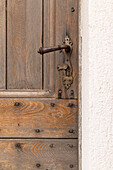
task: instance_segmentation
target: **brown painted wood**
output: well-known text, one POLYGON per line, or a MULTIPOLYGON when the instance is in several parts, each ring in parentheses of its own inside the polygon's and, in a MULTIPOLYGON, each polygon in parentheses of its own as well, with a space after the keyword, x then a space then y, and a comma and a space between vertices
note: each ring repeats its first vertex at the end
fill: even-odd
POLYGON ((54 140, 56 139, 46 140, 48 139, 43 140, 39 139, 41 140, 0 140, 0 169, 4 169, 13 170, 11 169, 18 170, 28 170, 26 169, 33 170, 37 169, 46 170, 68 170, 72 169, 70 167, 75 170, 78 170, 77 161, 77 140, 75 139, 71 139, 65 140, 67 139, 61 140, 54 140))
POLYGON ((65 101, 64 100, 44 99, 20 99, 16 98, 18 99, 0 99, 0 137, 29 137, 42 138, 40 137, 47 138, 76 138, 78 137, 77 132, 78 126, 77 128, 78 122, 77 115, 77 101, 73 101, 69 100, 65 101), (68 107, 69 103, 73 103, 72 107, 68 107), (71 130, 72 132, 69 131, 71 130))
POLYGON ((11 0, 7 0, 7 14, 8 12, 7 25, 8 25, 7 29, 8 35, 7 33, 8 45, 8 55, 7 60, 8 58, 7 71, 7 85, 8 89, 41 89, 42 87, 42 57, 37 53, 37 49, 41 46, 42 30, 42 1, 40 0, 11 0))
POLYGON ((70 94, 71 90, 74 90, 74 97, 77 98, 77 89, 78 83, 77 76, 78 53, 77 51, 78 47, 78 20, 77 22, 78 14, 78 1, 76 0, 59 0, 47 1, 45 0, 44 9, 44 14, 45 18, 44 19, 44 46, 47 47, 57 45, 61 45, 66 35, 70 36, 73 42, 73 50, 71 58, 71 62, 73 67, 73 76, 74 78, 72 86, 67 90, 65 90, 62 80, 63 74, 62 76, 62 71, 58 72, 57 69, 57 65, 59 64, 63 65, 64 60, 64 56, 63 52, 57 52, 49 54, 45 54, 44 57, 45 80, 45 88, 48 88, 48 86, 53 86, 54 88, 54 84, 51 83, 56 80, 55 84, 56 96, 57 98, 58 89, 62 89, 63 93, 62 98, 70 98, 70 94))
POLYGON ((0 0, 0 89, 5 89, 6 87, 6 12, 5 7, 6 9, 6 4, 5 0, 0 0))

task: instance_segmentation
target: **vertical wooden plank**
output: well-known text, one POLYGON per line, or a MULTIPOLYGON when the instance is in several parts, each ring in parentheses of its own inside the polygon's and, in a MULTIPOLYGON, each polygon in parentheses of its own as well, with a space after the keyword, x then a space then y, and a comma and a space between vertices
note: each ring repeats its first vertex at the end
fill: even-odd
MULTIPOLYGON (((65 89, 63 84, 62 81, 62 71, 60 72, 57 71, 57 85, 56 92, 58 91, 57 87, 58 88, 62 89, 63 93, 63 97, 66 98, 70 98, 71 89, 72 90, 74 90, 74 96, 76 99, 78 95, 77 94, 78 89, 77 86, 78 85, 77 78, 77 69, 78 61, 77 63, 78 57, 78 50, 77 52, 78 46, 77 47, 78 41, 78 21, 78 12, 77 8, 78 2, 77 0, 61 0, 63 1, 58 0, 56 4, 56 41, 59 45, 65 37, 67 34, 72 39, 73 45, 73 51, 71 57, 71 61, 73 69, 73 79, 74 77, 73 83, 69 89, 67 90, 65 89)), ((63 54, 61 53, 57 56, 56 60, 58 61, 55 63, 63 63, 63 54)))
POLYGON ((38 48, 41 46, 42 30, 42 1, 40 0, 8 0, 8 29, 8 62, 7 75, 8 79, 7 82, 8 89, 41 89, 42 87, 42 60, 41 56, 37 53, 38 48))
POLYGON ((5 9, 6 5, 6 1, 4 0, 0 0, 0 89, 5 89, 6 87, 6 11, 5 9))
MULTIPOLYGON (((48 47, 50 46, 54 46, 55 44, 55 15, 56 15, 55 11, 56 5, 55 0, 44 0, 44 43, 43 45, 48 47)), ((48 89, 52 91, 53 93, 55 89, 55 74, 56 76, 55 71, 56 71, 55 64, 55 53, 49 53, 44 55, 44 89, 48 89)))
POLYGON ((47 1, 45 0, 45 27, 44 38, 45 42, 44 46, 60 45, 64 39, 66 35, 70 35, 68 36, 72 39, 73 45, 73 51, 71 57, 71 61, 73 68, 73 79, 74 77, 73 83, 69 89, 67 91, 65 88, 63 84, 62 77, 63 79, 63 73, 61 70, 60 73, 57 69, 57 66, 58 64, 63 65, 64 61, 64 53, 60 51, 61 52, 55 52, 55 65, 53 62, 51 67, 50 68, 50 63, 53 59, 54 57, 54 53, 49 54, 45 55, 45 67, 46 76, 45 81, 49 80, 51 77, 51 76, 50 72, 54 73, 54 79, 51 79, 54 81, 56 88, 55 86, 56 94, 56 98, 58 95, 58 89, 62 89, 62 98, 70 98, 71 89, 72 90, 74 90, 74 98, 77 98, 77 93, 78 87, 77 89, 78 84, 77 77, 78 54, 78 20, 78 0, 60 0, 54 1, 56 0, 51 0, 47 1), (55 74, 55 70, 56 72, 56 77, 55 74))

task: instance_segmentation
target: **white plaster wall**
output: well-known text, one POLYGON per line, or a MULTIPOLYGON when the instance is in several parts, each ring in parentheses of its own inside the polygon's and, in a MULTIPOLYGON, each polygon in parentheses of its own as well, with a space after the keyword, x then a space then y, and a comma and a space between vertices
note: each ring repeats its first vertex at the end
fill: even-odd
POLYGON ((82 27, 82 34, 81 32, 82 38, 82 170, 113 170, 113 0, 81 0, 82 24, 81 29, 82 27))

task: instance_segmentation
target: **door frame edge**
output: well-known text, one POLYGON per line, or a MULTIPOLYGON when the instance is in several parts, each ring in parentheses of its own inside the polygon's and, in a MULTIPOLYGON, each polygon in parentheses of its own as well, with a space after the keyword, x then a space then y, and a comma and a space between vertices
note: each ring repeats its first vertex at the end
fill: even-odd
POLYGON ((81 17, 82 13, 81 15, 82 12, 82 3, 81 5, 82 1, 81 3, 82 0, 79 0, 78 3, 78 121, 79 119, 78 124, 78 162, 79 170, 82 170, 82 18, 81 20, 82 16, 81 17))

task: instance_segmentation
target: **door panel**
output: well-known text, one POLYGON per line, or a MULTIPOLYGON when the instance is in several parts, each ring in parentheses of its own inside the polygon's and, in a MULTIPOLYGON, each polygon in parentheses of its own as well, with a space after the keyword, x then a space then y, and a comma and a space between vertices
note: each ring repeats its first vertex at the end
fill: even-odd
POLYGON ((63 51, 52 53, 44 54, 44 72, 45 88, 51 87, 53 82, 55 81, 55 85, 56 97, 58 96, 58 89, 62 89, 62 98, 70 98, 72 89, 74 92, 74 98, 77 98, 77 89, 78 83, 77 70, 78 50, 77 52, 78 46, 78 1, 76 0, 48 0, 44 0, 44 17, 45 15, 44 24, 44 47, 48 47, 52 46, 61 45, 64 40, 66 35, 67 35, 72 39, 73 45, 73 49, 71 57, 71 62, 73 69, 73 83, 70 88, 66 90, 63 84, 63 72, 57 70, 57 65, 63 65, 64 63, 64 55, 63 51))
POLYGON ((8 50, 7 57, 7 88, 10 89, 42 89, 42 58, 37 52, 37 48, 42 45, 41 44, 42 32, 42 0, 15 0, 17 1, 12 0, 8 0, 7 3, 7 46, 8 50))
POLYGON ((32 140, 0 140, 0 169, 17 170, 33 170, 37 169, 46 170, 70 170, 71 166, 74 170, 78 170, 77 165, 77 140, 75 139, 71 139, 65 140, 67 139, 61 140, 62 139, 58 140, 53 139, 49 140, 45 139, 45 140, 40 139, 38 140, 34 140, 30 139, 32 140))
POLYGON ((5 89, 6 87, 6 9, 5 11, 6 6, 6 2, 4 0, 0 0, 0 89, 5 89))
POLYGON ((16 98, 18 99, 0 99, 0 137, 22 137, 49 138, 76 138, 78 137, 77 132, 78 126, 77 128, 78 122, 77 117, 77 101, 70 100, 64 100, 66 101, 61 100, 43 99, 20 99, 16 98))
POLYGON ((78 15, 78 0, 0 0, 0 169, 6 170, 15 169, 21 170, 28 169, 33 170, 38 168, 44 170, 67 170, 71 168, 78 170, 77 164, 78 160, 78 153, 77 149, 78 137, 78 112, 77 89, 78 85, 77 76, 77 69, 78 39, 77 33, 78 23, 77 19, 78 15), (61 46, 67 34, 70 37, 73 43, 73 49, 69 59, 70 59, 73 70, 72 76, 73 80, 71 87, 66 89, 63 83, 63 79, 64 75, 69 77, 69 66, 67 72, 57 70, 57 66, 65 64, 64 49, 58 52, 48 53, 41 56, 41 55, 37 53, 39 47, 47 47, 59 45, 61 46))

